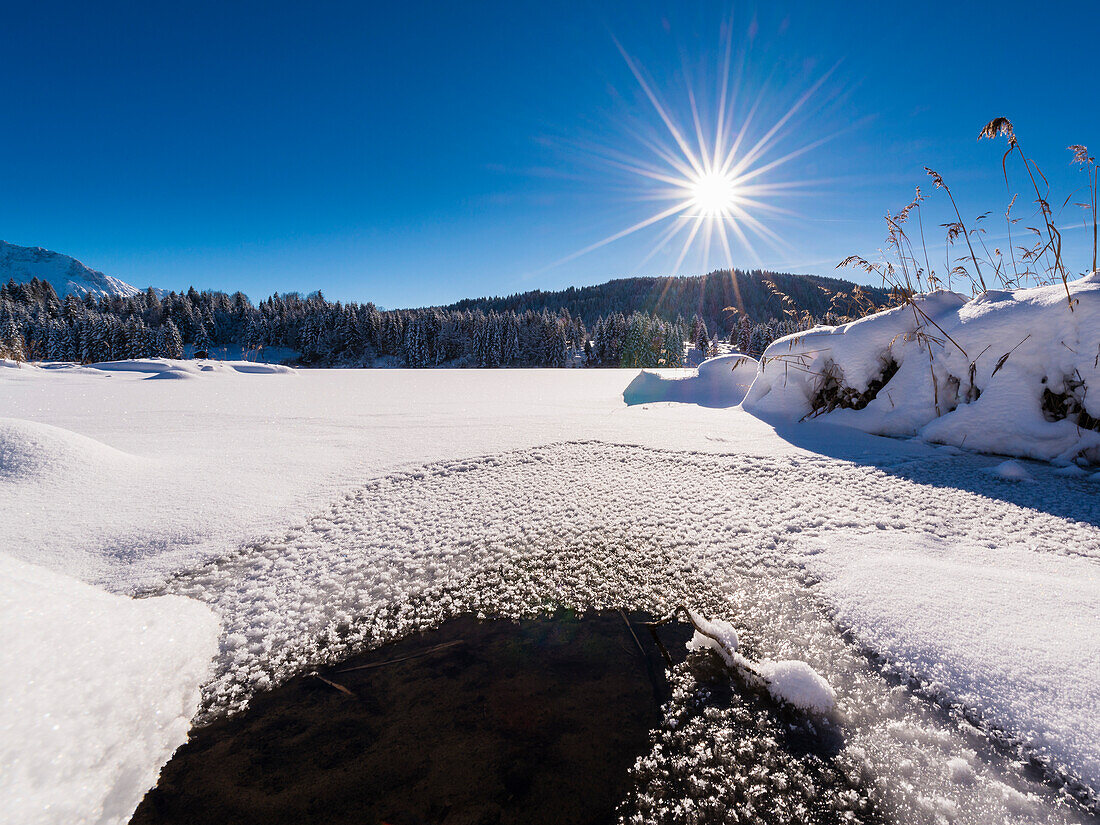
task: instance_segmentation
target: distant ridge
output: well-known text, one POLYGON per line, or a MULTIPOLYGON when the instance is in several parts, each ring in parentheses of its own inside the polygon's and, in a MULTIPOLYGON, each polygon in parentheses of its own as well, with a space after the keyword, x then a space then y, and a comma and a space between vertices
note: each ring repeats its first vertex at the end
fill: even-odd
POLYGON ((143 291, 117 278, 91 269, 73 257, 38 247, 26 247, 0 241, 0 286, 13 280, 17 283, 24 283, 36 278, 48 282, 61 299, 70 294, 80 297, 90 294, 95 297, 131 297, 143 291))
MULTIPOLYGON (((670 322, 680 316, 689 320, 696 313, 709 324, 720 329, 731 330, 734 315, 746 315, 755 321, 782 320, 787 310, 793 309, 820 317, 831 311, 841 315, 853 314, 848 310, 857 284, 846 280, 819 276, 737 270, 713 272, 705 276, 669 277, 638 277, 615 279, 602 284, 554 291, 535 290, 508 296, 467 299, 442 307, 447 310, 522 313, 528 310, 557 312, 564 309, 588 323, 615 313, 650 312, 670 322), (736 313, 727 311, 728 306, 736 308, 736 313)), ((862 295, 877 307, 888 305, 889 292, 881 288, 859 285, 862 295)))

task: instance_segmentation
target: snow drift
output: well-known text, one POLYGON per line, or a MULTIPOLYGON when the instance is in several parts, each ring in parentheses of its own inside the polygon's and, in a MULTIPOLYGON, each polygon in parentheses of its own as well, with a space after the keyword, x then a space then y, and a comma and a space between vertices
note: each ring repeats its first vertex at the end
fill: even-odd
POLYGON ((991 453, 1062 462, 1083 459, 1100 464, 1100 272, 1067 284, 1005 291, 987 291, 972 299, 943 290, 915 297, 912 303, 836 327, 820 327, 777 340, 764 352, 755 382, 743 402, 749 412, 800 419, 817 416, 878 435, 920 436, 929 441, 991 453))
POLYGON ((167 378, 188 378, 211 373, 280 374, 292 374, 296 372, 293 368, 282 365, 247 361, 226 361, 203 359, 196 360, 182 359, 146 358, 93 363, 87 368, 108 372, 126 372, 151 373, 150 377, 167 378))
POLYGON ((176 748, 184 742, 217 649, 219 626, 214 613, 206 606, 178 595, 136 600, 115 595, 0 553, 0 697, 0 789, 5 821, 24 823, 125 823, 176 748))
POLYGON ((677 402, 692 403, 709 407, 732 407, 742 402, 753 381, 758 365, 755 359, 741 354, 730 354, 709 359, 700 364, 696 370, 643 370, 624 391, 623 398, 628 405, 656 402, 677 402))
POLYGON ((130 468, 140 463, 140 459, 98 441, 65 429, 35 422, 17 419, 0 418, 0 480, 13 482, 50 476, 86 474, 90 482, 97 477, 101 477, 106 469, 120 470, 130 468))

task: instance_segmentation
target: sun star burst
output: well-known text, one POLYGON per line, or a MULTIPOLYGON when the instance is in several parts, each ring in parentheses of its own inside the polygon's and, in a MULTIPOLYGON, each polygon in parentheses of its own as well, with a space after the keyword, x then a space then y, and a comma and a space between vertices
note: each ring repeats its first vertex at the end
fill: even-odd
POLYGON ((633 154, 606 147, 598 152, 601 160, 627 176, 639 193, 638 199, 662 205, 652 214, 550 265, 556 266, 645 229, 663 225, 639 268, 661 251, 679 247, 671 274, 679 274, 687 256, 693 252, 702 258, 704 274, 709 268, 712 248, 717 248, 728 269, 734 269, 733 249, 740 248, 758 265, 761 259, 753 243, 754 239, 783 254, 783 239, 763 221, 769 216, 792 216, 796 214, 775 204, 776 198, 810 183, 804 180, 775 180, 775 170, 829 140, 828 136, 779 154, 779 146, 795 132, 789 123, 831 74, 831 69, 804 91, 785 112, 763 129, 761 111, 775 97, 762 90, 747 110, 734 112, 739 90, 731 71, 732 27, 727 25, 723 56, 718 69, 718 87, 713 111, 702 112, 690 81, 687 88, 686 105, 679 108, 691 116, 681 121, 675 117, 673 108, 665 104, 636 60, 616 41, 617 47, 660 123, 654 129, 632 129, 645 151, 633 154))

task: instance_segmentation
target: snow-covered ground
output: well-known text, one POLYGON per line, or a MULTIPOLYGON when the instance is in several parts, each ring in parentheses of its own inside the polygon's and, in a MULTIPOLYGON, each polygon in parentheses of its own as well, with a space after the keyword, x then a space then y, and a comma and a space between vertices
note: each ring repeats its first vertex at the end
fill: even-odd
MULTIPOLYGON (((252 364, 160 363, 55 368, 0 366, 0 557, 39 565, 119 594, 189 596, 211 606, 222 622, 221 644, 202 701, 207 714, 239 706, 253 693, 311 664, 465 609, 512 613, 554 603, 670 609, 680 602, 733 624, 753 661, 804 660, 833 686, 846 743, 844 758, 875 790, 877 801, 900 821, 1073 821, 1081 816, 1047 781, 1057 776, 1100 793, 1100 486, 1046 465, 1019 462, 1033 481, 995 470, 1003 461, 912 440, 885 439, 821 422, 769 424, 743 411, 683 403, 624 403, 623 392, 638 373, 624 370, 284 371, 252 364), (1032 757, 1045 765, 1046 781, 1022 764, 1032 757)), ((25 649, 3 648, 4 701, 33 689, 17 676, 25 649)), ((0 751, 0 776, 37 743, 0 751)), ((107 788, 119 780, 109 763, 88 779, 107 788)), ((120 735, 104 728, 86 742, 94 749, 120 735)), ((37 821, 72 821, 46 812, 37 821)))

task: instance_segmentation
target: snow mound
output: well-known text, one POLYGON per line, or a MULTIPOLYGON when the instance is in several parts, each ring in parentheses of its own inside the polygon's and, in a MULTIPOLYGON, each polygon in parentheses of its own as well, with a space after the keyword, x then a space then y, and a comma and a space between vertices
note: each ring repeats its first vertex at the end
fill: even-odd
POLYGON ((765 660, 756 666, 761 675, 767 680, 768 691, 775 699, 786 702, 802 710, 814 713, 825 714, 831 712, 835 706, 836 700, 835 692, 829 683, 816 671, 804 661, 794 660, 770 661, 765 660))
POLYGON ((623 393, 624 401, 629 405, 657 402, 673 402, 692 403, 709 407, 732 407, 742 402, 753 381, 759 364, 749 356, 738 354, 729 354, 709 359, 700 364, 696 370, 644 370, 639 373, 623 393))
POLYGON ((293 368, 283 365, 252 362, 230 362, 229 365, 236 372, 248 374, 290 374, 296 372, 293 368))
POLYGON ((101 472, 107 467, 120 467, 139 462, 138 458, 90 438, 62 428, 20 419, 0 418, 0 481, 15 481, 67 474, 73 474, 87 470, 101 472))
POLYGON ((1034 478, 1024 465, 1017 461, 1013 460, 1008 460, 988 469, 988 471, 991 475, 1005 480, 1014 481, 1034 481, 1034 478))
POLYGON ((135 359, 93 363, 87 366, 93 369, 108 372, 128 372, 151 373, 184 372, 196 373, 198 369, 194 363, 186 360, 151 358, 149 359, 135 359))
POLYGON ((75 580, 0 554, 0 697, 0 796, 4 801, 4 820, 26 824, 126 823, 147 790, 155 783, 160 768, 184 741, 217 648, 218 621, 209 607, 178 595, 139 600, 109 594, 75 580))
POLYGON ((977 451, 1044 460, 1071 460, 1080 456, 1100 463, 1100 388, 1100 369, 1100 273, 1061 285, 987 292, 968 301, 964 296, 943 290, 915 297, 911 305, 893 308, 838 327, 822 327, 776 340, 764 353, 755 382, 743 402, 747 412, 797 419, 820 416, 826 420, 881 435, 912 436, 977 451))
POLYGON ((241 361, 201 361, 170 359, 133 359, 91 364, 90 368, 105 372, 126 372, 151 373, 150 377, 173 379, 184 379, 212 373, 223 374, 289 374, 297 372, 292 368, 282 365, 241 361))
POLYGON ((148 376, 145 380, 193 380, 198 377, 195 373, 182 371, 168 370, 169 371, 156 372, 148 376))

